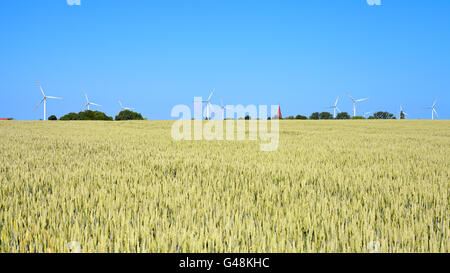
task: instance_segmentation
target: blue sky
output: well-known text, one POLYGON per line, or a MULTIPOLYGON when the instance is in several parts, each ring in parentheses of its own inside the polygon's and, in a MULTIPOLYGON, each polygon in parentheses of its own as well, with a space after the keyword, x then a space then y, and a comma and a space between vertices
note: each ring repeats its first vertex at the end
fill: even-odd
POLYGON ((431 105, 438 96, 437 110, 441 118, 450 119, 450 0, 382 0, 382 6, 369 6, 365 0, 309 0, 301 1, 229 0, 225 1, 175 0, 156 1, 82 0, 80 6, 68 6, 65 0, 5 0, 0 5, 0 94, 0 117, 35 120, 42 118, 43 108, 32 111, 42 97, 35 81, 40 81, 48 95, 65 97, 63 101, 49 101, 47 113, 59 116, 69 112, 79 112, 85 100, 82 92, 85 88, 91 100, 105 106, 101 110, 112 116, 119 112, 118 97, 125 104, 136 109, 149 119, 169 119, 172 106, 179 104, 192 105, 194 95, 207 97, 212 88, 217 88, 212 102, 219 103, 220 96, 228 104, 281 104, 283 115, 310 114, 334 103, 337 96, 341 96, 340 109, 351 113, 353 104, 345 94, 346 89, 355 97, 370 97, 369 101, 358 105, 358 112, 384 110, 397 113, 401 103, 412 118, 431 118, 431 112, 421 108, 431 105))

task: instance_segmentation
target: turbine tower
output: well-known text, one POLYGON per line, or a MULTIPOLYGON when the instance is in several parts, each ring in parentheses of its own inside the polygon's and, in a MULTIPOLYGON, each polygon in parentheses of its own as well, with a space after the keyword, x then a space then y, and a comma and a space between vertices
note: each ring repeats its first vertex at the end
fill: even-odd
POLYGON ((368 100, 368 98, 358 99, 356 99, 353 97, 347 92, 346 92, 349 97, 350 97, 353 102, 353 115, 355 118, 356 114, 356 105, 358 102, 362 102, 363 101, 368 100))
POLYGON ((90 110, 90 105, 92 105, 101 107, 103 106, 89 101, 88 97, 85 91, 84 93, 85 97, 87 102, 86 105, 83 106, 82 110, 87 108, 87 110, 90 110))
POLYGON ((206 103, 206 113, 207 119, 208 119, 212 118, 210 116, 211 99, 215 90, 215 88, 213 88, 212 91, 209 96, 207 100, 205 101, 201 101, 202 103, 206 103))
POLYGON ((327 109, 334 109, 334 113, 333 118, 336 119, 336 113, 338 110, 339 114, 341 112, 339 108, 337 106, 339 100, 339 96, 338 96, 336 101, 334 105, 326 108, 327 109))
POLYGON ((62 98, 58 97, 48 96, 44 93, 43 89, 39 82, 38 83, 38 84, 40 88, 41 92, 43 96, 43 97, 39 103, 35 108, 34 111, 39 107, 42 102, 44 103, 44 117, 43 119, 44 121, 47 120, 46 111, 46 105, 47 99, 58 99, 62 100, 62 98))
POLYGON ((225 110, 228 109, 233 109, 227 106, 224 106, 222 96, 220 99, 221 103, 221 106, 220 107, 222 111, 223 119, 225 119, 225 110))
POLYGON ((438 114, 435 108, 437 102, 437 98, 431 107, 425 107, 425 109, 431 109, 432 115, 432 120, 434 120, 434 115, 435 113, 438 118, 438 114))
POLYGON ((121 111, 128 110, 135 110, 135 108, 124 107, 121 102, 120 99, 118 99, 119 105, 120 103, 121 111))

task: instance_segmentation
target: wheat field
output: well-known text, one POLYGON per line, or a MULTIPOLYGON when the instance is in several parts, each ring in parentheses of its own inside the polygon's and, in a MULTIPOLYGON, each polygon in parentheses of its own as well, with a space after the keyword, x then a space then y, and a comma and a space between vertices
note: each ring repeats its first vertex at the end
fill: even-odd
POLYGON ((280 143, 277 152, 261 152, 258 141, 175 141, 171 138, 172 121, 109 122, 30 122, 10 121, 0 122, 0 252, 69 252, 68 243, 78 241, 82 252, 285 252, 373 252, 374 245, 382 252, 449 252, 450 121, 367 121, 280 121, 280 143))

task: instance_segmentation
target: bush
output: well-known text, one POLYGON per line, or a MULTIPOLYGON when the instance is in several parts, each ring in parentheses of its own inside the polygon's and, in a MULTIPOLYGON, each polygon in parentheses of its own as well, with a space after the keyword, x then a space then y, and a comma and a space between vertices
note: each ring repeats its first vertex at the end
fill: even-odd
POLYGON ((128 110, 124 110, 120 112, 115 118, 116 121, 131 120, 143 120, 142 114, 128 110))
POLYGON ((52 115, 48 117, 48 120, 52 120, 53 121, 57 120, 57 117, 54 115, 52 115))
POLYGON ((367 119, 365 117, 361 116, 355 116, 350 119, 358 120, 365 119, 367 119))

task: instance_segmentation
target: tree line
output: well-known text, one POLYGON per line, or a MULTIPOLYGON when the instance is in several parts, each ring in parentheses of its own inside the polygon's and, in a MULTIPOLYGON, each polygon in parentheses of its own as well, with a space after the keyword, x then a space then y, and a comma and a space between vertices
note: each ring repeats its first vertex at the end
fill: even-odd
MULTIPOLYGON (((285 118, 281 118, 287 120, 321 120, 330 120, 334 119, 338 120, 355 119, 396 119, 396 117, 392 113, 381 111, 375 113, 367 118, 362 116, 358 116, 352 117, 346 112, 341 112, 335 116, 337 117, 335 119, 332 114, 328 112, 316 112, 312 113, 309 117, 301 115, 293 116, 289 116, 285 118)), ((278 117, 279 116, 275 116, 272 118, 277 119, 278 117)), ((404 120, 404 116, 403 114, 403 118, 404 120)))
MULTIPOLYGON (((59 120, 63 121, 86 120, 94 120, 111 121, 114 119, 102 112, 98 111, 87 110, 82 112, 76 113, 72 112, 62 116, 59 120)), ((128 110, 124 110, 114 117, 116 121, 131 120, 144 120, 143 116, 139 113, 128 110)), ((51 115, 47 120, 57 120, 57 117, 55 115, 51 115)))

